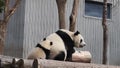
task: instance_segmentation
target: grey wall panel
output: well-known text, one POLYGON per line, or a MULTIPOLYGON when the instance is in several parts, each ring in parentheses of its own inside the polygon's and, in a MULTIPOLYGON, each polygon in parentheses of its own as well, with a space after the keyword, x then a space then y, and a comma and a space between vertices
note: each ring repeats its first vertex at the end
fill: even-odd
POLYGON ((113 12, 112 17, 113 15, 112 20, 111 24, 110 22, 109 31, 110 32, 109 35, 110 44, 109 42, 110 46, 109 49, 110 47, 109 52, 110 50, 109 55, 109 64, 118 65, 120 65, 120 58, 119 60, 120 54, 120 49, 119 51, 120 47, 120 19, 119 21, 120 17, 119 15, 120 11, 120 5, 117 5, 120 4, 120 2, 119 0, 116 6, 114 6, 112 12, 113 12))
POLYGON ((11 17, 7 27, 7 34, 5 44, 4 54, 7 55, 15 57, 22 57, 23 49, 23 34, 24 30, 23 32, 24 28, 24 3, 25 5, 24 0, 22 0, 21 4, 20 5, 17 10, 12 17, 11 17))
POLYGON ((24 36, 24 41, 23 45, 24 47, 23 52, 23 56, 26 57, 28 53, 40 40, 53 32, 56 32, 54 31, 58 30, 58 19, 57 8, 55 0, 26 0, 27 2, 26 1, 25 14, 26 12, 25 17, 25 21, 24 36))

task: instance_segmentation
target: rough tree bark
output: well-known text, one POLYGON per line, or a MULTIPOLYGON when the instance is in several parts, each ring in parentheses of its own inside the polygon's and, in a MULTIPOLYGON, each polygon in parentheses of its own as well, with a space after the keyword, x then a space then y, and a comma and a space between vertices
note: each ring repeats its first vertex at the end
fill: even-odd
POLYGON ((69 18, 70 22, 69 30, 71 31, 75 31, 76 20, 78 11, 79 4, 79 0, 74 0, 73 6, 71 14, 69 18))
POLYGON ((6 33, 7 29, 6 30, 8 22, 11 16, 13 15, 17 8, 21 0, 15 0, 15 3, 11 9, 9 6, 10 3, 8 2, 11 0, 5 0, 5 5, 4 16, 2 20, 0 20, 0 54, 4 53, 3 52, 3 51, 5 40, 6 33))
POLYGON ((58 9, 59 19, 59 29, 65 29, 66 28, 65 21, 65 11, 66 1, 68 0, 56 0, 57 5, 58 9))
MULTIPOLYGON (((5 39, 6 31, 6 24, 5 23, 1 25, 0 23, 0 53, 1 54, 2 54, 4 46, 5 39)), ((5 22, 3 21, 0 22, 1 23, 5 22)))
POLYGON ((107 54, 108 40, 108 29, 106 20, 107 18, 107 0, 104 0, 103 7, 103 18, 102 22, 103 30, 103 59, 102 63, 105 64, 107 64, 107 54))

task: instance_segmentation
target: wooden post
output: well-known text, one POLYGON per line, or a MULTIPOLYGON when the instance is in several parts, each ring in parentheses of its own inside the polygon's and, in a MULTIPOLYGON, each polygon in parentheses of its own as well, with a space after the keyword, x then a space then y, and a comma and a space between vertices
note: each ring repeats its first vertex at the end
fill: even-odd
POLYGON ((103 7, 103 18, 102 22, 103 30, 103 58, 102 62, 103 64, 107 64, 107 55, 108 41, 108 29, 106 20, 107 18, 107 0, 104 0, 103 7))
POLYGON ((33 63, 32 68, 38 68, 38 60, 36 59, 34 59, 33 63))
POLYGON ((59 21, 59 29, 65 29, 66 28, 65 21, 65 11, 66 1, 68 0, 56 0, 57 5, 58 9, 59 21))
POLYGON ((12 62, 10 66, 12 67, 10 68, 15 68, 18 67, 14 64, 16 64, 15 58, 13 58, 12 62))
POLYGON ((19 68, 24 68, 24 60, 22 59, 19 60, 15 63, 17 64, 19 68))
POLYGON ((71 14, 69 18, 70 22, 69 30, 71 31, 75 31, 76 20, 78 11, 79 4, 79 0, 74 0, 73 6, 71 14))
POLYGON ((10 68, 24 68, 24 63, 23 59, 21 59, 17 61, 16 62, 15 58, 13 58, 12 62, 10 66, 12 67, 10 68))

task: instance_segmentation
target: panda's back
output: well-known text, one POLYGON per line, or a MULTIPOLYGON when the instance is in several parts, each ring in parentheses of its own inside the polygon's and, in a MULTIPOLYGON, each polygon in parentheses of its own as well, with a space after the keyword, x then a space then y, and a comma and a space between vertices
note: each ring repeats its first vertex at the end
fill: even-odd
POLYGON ((61 29, 57 31, 56 32, 51 34, 48 36, 47 35, 47 39, 48 39, 53 42, 53 46, 51 47, 51 51, 55 52, 66 51, 66 48, 71 48, 74 44, 72 36, 72 35, 75 33, 64 29, 61 29))
POLYGON ((52 48, 55 49, 53 48, 64 49, 65 47, 63 41, 60 37, 60 36, 55 33, 54 33, 50 35, 46 38, 53 42, 53 46, 50 48, 52 48))
MULTIPOLYGON (((53 42, 53 44, 50 50, 50 58, 54 59, 55 57, 56 59, 56 55, 58 59, 58 57, 61 58, 58 56, 66 56, 64 57, 63 57, 65 61, 67 55, 67 51, 72 50, 74 45, 73 38, 71 37, 75 34, 72 32, 67 30, 61 29, 57 31, 56 32, 51 34, 49 36, 48 35, 46 39, 47 39, 53 42)), ((71 52, 70 51, 70 53, 71 53, 71 52)))

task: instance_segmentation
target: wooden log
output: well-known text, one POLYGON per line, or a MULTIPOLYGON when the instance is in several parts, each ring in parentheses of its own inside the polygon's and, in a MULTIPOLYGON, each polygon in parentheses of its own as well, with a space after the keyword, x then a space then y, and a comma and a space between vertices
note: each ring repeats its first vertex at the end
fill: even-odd
MULTIPOLYGON (((22 60, 16 59, 15 58, 15 63, 17 63, 19 62, 17 61, 22 62, 21 66, 22 64, 23 66, 23 61, 24 60, 24 67, 22 68, 120 68, 119 66, 115 66, 105 65, 100 64, 86 63, 70 62, 62 61, 48 60, 42 59, 36 60, 38 59, 33 60, 29 60, 25 59, 22 60)), ((13 63, 12 60, 13 59, 8 58, 10 59, 6 58, 1 58, 0 56, 2 65, 3 63, 6 64, 4 63, 8 64, 13 63)), ((9 68, 11 67, 6 67, 9 68)))
POLYGON ((77 62, 90 63, 91 62, 92 56, 90 52, 88 51, 74 51, 76 52, 72 54, 72 60, 70 61, 77 62))
POLYGON ((115 66, 105 65, 98 64, 86 63, 70 62, 62 61, 48 60, 38 60, 40 68, 120 68, 119 66, 115 66))
POLYGON ((10 68, 24 68, 24 61, 25 60, 21 59, 17 61, 16 62, 15 57, 12 62, 12 67, 10 68))
POLYGON ((4 60, 6 61, 2 60, 1 63, 0 68, 24 68, 24 61, 21 59, 17 61, 16 60, 14 57, 12 61, 8 60, 4 60))

